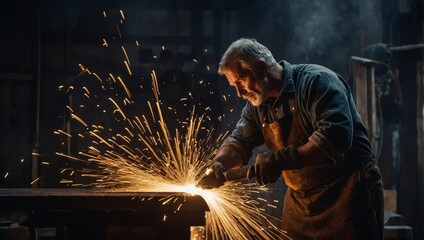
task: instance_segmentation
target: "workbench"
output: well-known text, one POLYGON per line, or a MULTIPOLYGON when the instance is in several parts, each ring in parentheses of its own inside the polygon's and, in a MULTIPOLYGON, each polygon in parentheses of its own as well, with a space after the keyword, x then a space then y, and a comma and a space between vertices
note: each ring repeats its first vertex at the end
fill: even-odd
MULTIPOLYGON (((110 239, 107 235, 120 230, 123 234, 133 231, 138 232, 138 240, 143 235, 147 239, 190 239, 190 226, 205 226, 205 214, 209 209, 203 198, 199 196, 182 193, 136 192, 121 192, 87 189, 64 188, 60 189, 38 188, 0 188, 0 211, 28 211, 28 218, 24 223, 31 229, 46 227, 55 227, 57 234, 57 239, 110 239), (167 200, 172 196, 171 201, 167 200)), ((120 238, 125 240, 124 234, 120 238)))

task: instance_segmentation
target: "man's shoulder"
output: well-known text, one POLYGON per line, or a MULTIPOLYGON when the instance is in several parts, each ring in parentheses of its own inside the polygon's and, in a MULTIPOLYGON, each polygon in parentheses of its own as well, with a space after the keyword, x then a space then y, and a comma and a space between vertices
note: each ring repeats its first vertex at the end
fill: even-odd
POLYGON ((319 74, 326 73, 330 73, 334 74, 334 71, 324 66, 317 64, 307 63, 309 64, 298 64, 292 65, 294 69, 295 70, 300 73, 319 74))
POLYGON ((298 64, 294 66, 294 72, 297 76, 296 80, 297 84, 311 84, 316 81, 314 80, 323 79, 336 79, 340 77, 337 73, 326 67, 318 64, 298 64))

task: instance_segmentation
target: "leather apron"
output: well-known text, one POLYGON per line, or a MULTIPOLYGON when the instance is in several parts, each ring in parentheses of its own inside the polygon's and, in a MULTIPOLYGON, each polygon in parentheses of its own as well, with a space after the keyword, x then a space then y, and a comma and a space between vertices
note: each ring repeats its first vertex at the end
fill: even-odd
MULTIPOLYGON (((330 159, 299 169, 283 171, 282 175, 288 187, 284 201, 282 220, 282 230, 287 231, 287 235, 292 239, 323 239, 327 240, 336 239, 380 239, 378 227, 377 217, 375 213, 381 211, 382 205, 378 203, 381 199, 371 199, 370 188, 371 182, 376 183, 380 175, 376 175, 376 181, 371 181, 362 160, 346 158, 335 163, 330 159), (378 204, 373 207, 372 200, 378 204)), ((270 123, 263 117, 262 132, 268 148, 273 151, 292 145, 297 146, 305 144, 310 135, 304 127, 293 96, 283 100, 284 115, 276 121, 270 123)), ((374 188, 381 192, 381 180, 379 185, 374 188)), ((284 235, 282 239, 288 239, 284 235)))

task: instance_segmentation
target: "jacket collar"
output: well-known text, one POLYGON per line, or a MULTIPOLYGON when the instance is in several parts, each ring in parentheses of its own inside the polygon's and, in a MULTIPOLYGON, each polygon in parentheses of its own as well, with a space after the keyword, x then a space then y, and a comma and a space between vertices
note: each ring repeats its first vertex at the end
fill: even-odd
POLYGON ((288 62, 283 60, 278 63, 279 64, 283 67, 282 81, 282 85, 279 96, 276 98, 270 98, 266 99, 263 103, 265 105, 273 105, 281 101, 286 96, 290 94, 295 92, 295 86, 293 78, 293 66, 289 63, 288 62))
POLYGON ((281 97, 285 92, 293 92, 295 91, 295 87, 293 77, 293 66, 289 63, 288 62, 283 60, 284 61, 279 62, 279 64, 283 66, 283 71, 282 88, 280 94, 281 97))

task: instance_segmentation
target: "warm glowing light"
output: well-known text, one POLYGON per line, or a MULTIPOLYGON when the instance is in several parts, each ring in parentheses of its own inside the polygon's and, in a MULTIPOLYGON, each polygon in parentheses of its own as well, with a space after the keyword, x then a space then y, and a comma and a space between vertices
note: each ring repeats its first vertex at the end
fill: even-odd
POLYGON ((186 184, 188 185, 181 186, 181 187, 180 191, 183 192, 188 193, 194 195, 202 195, 202 191, 203 192, 205 191, 201 188, 195 186, 197 185, 191 184, 186 184))
MULTIPOLYGON (((155 105, 149 104, 149 111, 159 128, 156 132, 151 130, 151 125, 143 114, 144 123, 138 117, 131 120, 125 117, 126 122, 132 122, 126 128, 113 139, 101 136, 100 126, 92 125, 95 130, 88 131, 88 136, 95 139, 109 150, 103 150, 90 145, 88 152, 80 152, 80 157, 85 158, 91 163, 97 163, 102 171, 86 169, 80 176, 97 180, 90 185, 98 188, 113 189, 119 191, 166 192, 181 192, 193 195, 201 195, 209 207, 210 211, 207 215, 207 226, 214 239, 248 239, 252 236, 262 239, 278 239, 283 233, 277 227, 273 225, 264 211, 256 207, 257 201, 251 198, 254 193, 267 191, 267 189, 253 184, 244 184, 236 182, 230 182, 217 189, 203 189, 196 187, 200 177, 206 170, 216 151, 209 142, 211 138, 197 139, 203 120, 203 116, 196 118, 193 112, 188 122, 187 132, 184 136, 180 136, 179 130, 175 129, 175 137, 171 136, 162 114, 160 105, 157 99, 155 105), (145 150, 139 152, 126 146, 134 140, 138 140, 150 153, 151 157, 147 157, 145 150)), ((173 201, 176 197, 170 196, 162 200, 163 205, 173 201)), ((67 178, 63 178, 62 183, 79 186, 67 178)), ((71 160, 81 160, 78 158, 57 153, 57 155, 67 157, 71 160)), ((221 141, 228 132, 220 135, 221 141)), ((109 99, 116 108, 116 101, 109 99)), ((267 206, 275 209, 274 205, 269 204, 267 206)), ((165 222, 167 217, 163 216, 165 222)))
MULTIPOLYGON (((83 103, 76 103, 75 106, 87 106, 79 109, 66 106, 71 119, 81 124, 82 131, 74 133, 78 140, 87 144, 74 156, 68 153, 56 152, 57 156, 65 158, 71 162, 62 170, 60 183, 70 186, 101 188, 112 191, 157 192, 177 192, 202 196, 210 210, 207 215, 207 223, 205 227, 214 239, 279 239, 285 234, 269 220, 273 217, 267 215, 264 210, 257 205, 262 202, 266 208, 276 208, 276 204, 263 198, 254 198, 254 194, 268 192, 267 188, 248 183, 236 182, 228 182, 218 189, 203 189, 196 186, 209 166, 220 144, 230 132, 218 133, 215 139, 211 137, 215 130, 202 125, 211 118, 205 114, 197 116, 195 106, 191 106, 189 117, 180 115, 174 119, 166 119, 162 111, 176 112, 175 107, 168 106, 161 101, 156 72, 151 72, 153 97, 144 101, 144 109, 137 109, 136 113, 127 111, 135 101, 123 78, 115 74, 109 73, 104 82, 97 74, 80 64, 81 73, 77 77, 86 76, 100 85, 98 89, 89 84, 92 95, 86 86, 74 90, 83 90, 83 103), (97 110, 89 115, 100 114, 97 119, 114 120, 113 127, 96 122, 91 122, 89 117, 73 110, 97 110), (169 129, 167 123, 172 120, 179 126, 174 129, 169 129), (85 179, 84 184, 73 179, 85 179), (109 92, 104 96, 96 91, 109 92), (108 110, 101 111, 100 106, 108 110)), ((124 46, 119 46, 124 54, 125 71, 132 76, 131 63, 124 46)), ((161 204, 165 205, 176 201, 177 196, 168 196, 160 200, 161 204)), ((189 99, 193 99, 191 93, 186 97, 181 97, 179 103, 188 105, 189 99)), ((55 133, 71 138, 72 134, 58 129, 55 133)), ((171 216, 163 215, 163 221, 167 221, 171 216)), ((115 25, 121 38, 119 25, 115 25)), ((103 45, 110 47, 104 38, 103 45)), ((121 9, 121 19, 126 20, 121 9)), ((217 117, 221 121, 225 114, 217 117)), ((41 177, 34 180, 31 185, 38 181, 41 177)), ((208 84, 201 79, 200 84, 208 84)), ((212 109, 207 106, 205 112, 212 109)), ((179 211, 181 204, 174 211, 179 211)), ((194 58, 192 62, 199 63, 194 58)), ((223 95, 224 101, 228 99, 223 95)), ((107 13, 103 12, 105 18, 107 13)))

